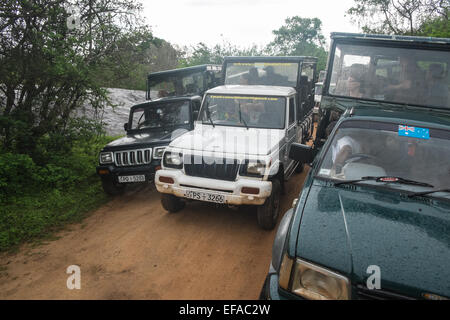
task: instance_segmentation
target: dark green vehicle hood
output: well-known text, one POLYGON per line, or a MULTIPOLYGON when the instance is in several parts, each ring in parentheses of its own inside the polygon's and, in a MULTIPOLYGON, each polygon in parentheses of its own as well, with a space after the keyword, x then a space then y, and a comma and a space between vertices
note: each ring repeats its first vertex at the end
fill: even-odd
POLYGON ((174 130, 158 131, 150 131, 132 134, 128 134, 127 136, 120 138, 111 142, 104 147, 103 151, 109 151, 122 150, 132 148, 147 147, 151 147, 154 145, 167 145, 174 139, 183 133, 187 132, 187 129, 178 128, 174 130))
POLYGON ((413 297, 421 297, 424 292, 450 297, 450 202, 427 198, 418 198, 410 199, 404 194, 391 190, 364 186, 346 185, 335 187, 329 182, 315 179, 312 185, 304 209, 297 240, 296 252, 297 256, 336 271, 347 276, 353 285, 361 284, 365 285, 368 277, 367 268, 373 264, 381 268, 381 289, 413 297))

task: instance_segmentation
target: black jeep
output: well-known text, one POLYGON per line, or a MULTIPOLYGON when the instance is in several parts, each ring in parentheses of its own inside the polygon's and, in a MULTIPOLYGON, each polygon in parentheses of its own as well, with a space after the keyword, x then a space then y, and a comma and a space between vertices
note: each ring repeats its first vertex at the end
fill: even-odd
POLYGON ((96 170, 102 180, 102 184, 105 192, 111 195, 117 195, 124 191, 125 185, 133 183, 153 182, 155 172, 160 168, 160 163, 166 146, 174 139, 184 133, 193 129, 193 124, 197 117, 201 102, 201 96, 183 96, 185 97, 164 98, 136 105, 131 108, 128 122, 123 125, 127 135, 106 145, 99 154, 99 165, 96 170))

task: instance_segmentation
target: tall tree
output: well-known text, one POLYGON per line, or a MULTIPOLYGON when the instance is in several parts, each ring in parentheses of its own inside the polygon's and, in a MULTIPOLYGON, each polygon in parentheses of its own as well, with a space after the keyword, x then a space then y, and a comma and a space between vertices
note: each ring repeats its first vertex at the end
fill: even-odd
POLYGON ((0 147, 11 151, 33 155, 39 138, 57 133, 63 135, 69 122, 71 113, 86 102, 94 108, 101 108, 108 99, 101 83, 96 76, 96 72, 105 66, 105 61, 119 49, 121 39, 132 39, 143 23, 139 15, 142 7, 133 0, 3 0, 0 7, 0 147))
POLYGON ((321 70, 325 69, 326 65, 327 53, 325 49, 325 39, 322 33, 322 23, 320 19, 316 18, 302 18, 298 16, 294 16, 286 19, 285 24, 277 30, 273 30, 274 40, 268 45, 267 50, 268 54, 281 55, 301 55, 318 57, 318 69, 321 70))
POLYGON ((355 0, 354 6, 349 9, 347 13, 351 16, 354 22, 358 23, 364 32, 369 33, 379 33, 403 35, 415 35, 419 34, 422 26, 426 22, 440 17, 448 20, 448 12, 450 4, 450 0, 355 0))

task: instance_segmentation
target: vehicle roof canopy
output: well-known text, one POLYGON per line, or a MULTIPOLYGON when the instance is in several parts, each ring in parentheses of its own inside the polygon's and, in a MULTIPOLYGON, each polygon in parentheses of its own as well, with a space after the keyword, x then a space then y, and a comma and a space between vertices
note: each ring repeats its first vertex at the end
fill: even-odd
POLYGON ((149 79, 154 78, 166 76, 181 75, 199 72, 204 71, 221 71, 222 66, 221 65, 209 64, 203 64, 205 65, 201 65, 183 68, 174 69, 162 71, 151 73, 148 76, 149 79))
POLYGON ((387 109, 399 106, 425 111, 438 109, 450 113, 450 39, 445 38, 345 33, 331 33, 332 44, 329 56, 326 76, 321 104, 321 109, 338 109, 342 111, 359 105, 374 106, 387 109))
POLYGON ((146 99, 150 100, 161 97, 167 96, 202 95, 206 90, 219 84, 221 80, 221 65, 207 64, 196 66, 162 71, 149 74, 147 78, 147 88, 146 99))
POLYGON ((316 78, 315 66, 318 59, 314 57, 304 56, 234 56, 224 58, 223 71, 223 83, 227 85, 245 84, 252 85, 264 85, 277 86, 294 87, 299 88, 302 83, 309 82, 303 78, 314 79, 316 78), (308 68, 303 68, 303 66, 308 66, 308 68))
POLYGON ((201 101, 201 96, 197 95, 193 95, 195 96, 189 96, 171 97, 167 97, 141 103, 132 106, 130 109, 133 110, 136 108, 149 107, 158 105, 160 106, 166 104, 168 104, 174 102, 185 101, 189 101, 196 100, 201 101))
POLYGON ((289 96, 294 94, 297 92, 292 88, 288 87, 276 86, 250 85, 224 85, 222 86, 216 87, 207 91, 207 94, 222 94, 229 95, 227 94, 242 95, 247 95, 270 96, 289 96))
POLYGON ((335 40, 340 39, 350 39, 372 41, 370 40, 381 41, 388 41, 402 43, 404 44, 411 43, 412 45, 420 43, 439 44, 450 44, 450 38, 438 38, 430 37, 408 36, 387 35, 375 34, 363 34, 351 33, 331 32, 331 39, 335 40))
POLYGON ((312 62, 317 62, 318 59, 314 57, 308 56, 228 56, 224 58, 224 64, 225 66, 227 62, 299 62, 303 61, 312 62))

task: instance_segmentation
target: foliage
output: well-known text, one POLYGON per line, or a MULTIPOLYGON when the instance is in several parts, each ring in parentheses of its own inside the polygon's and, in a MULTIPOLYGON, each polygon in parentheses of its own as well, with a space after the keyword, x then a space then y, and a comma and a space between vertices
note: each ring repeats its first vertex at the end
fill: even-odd
POLYGON ((203 64, 222 64, 225 56, 246 56, 297 55, 314 56, 319 58, 318 69, 322 70, 326 68, 327 54, 324 48, 325 44, 325 39, 322 33, 321 28, 322 22, 317 18, 310 19, 294 16, 285 20, 285 24, 277 30, 272 31, 275 37, 271 43, 264 47, 259 47, 255 45, 246 48, 242 48, 225 41, 221 44, 210 47, 203 43, 190 47, 179 48, 180 55, 178 67, 185 67, 203 64))
POLYGON ((259 56, 264 55, 264 49, 259 48, 255 45, 247 48, 242 48, 225 41, 221 44, 217 44, 213 47, 209 47, 205 44, 200 42, 196 45, 189 48, 185 47, 180 49, 179 67, 186 67, 204 64, 222 64, 225 56, 259 56))
MULTIPOLYGON (((84 125, 75 124, 68 135, 72 137, 70 149, 63 152, 46 154, 45 163, 38 164, 27 154, 14 154, 9 152, 0 154, 0 252, 29 239, 45 235, 48 231, 61 226, 67 222, 77 221, 89 210, 108 199, 102 190, 100 180, 96 174, 95 167, 98 161, 98 154, 102 147, 114 138, 93 134, 87 121, 77 120, 84 125)), ((40 139, 38 148, 43 149, 47 148, 51 139, 40 139)))
POLYGON ((418 35, 445 38, 450 38, 450 25, 448 16, 449 10, 446 11, 446 16, 430 19, 421 24, 418 35))
POLYGON ((154 37, 150 30, 147 26, 144 26, 126 35, 116 41, 117 46, 116 50, 103 59, 102 63, 95 72, 95 76, 104 87, 140 90, 146 90, 146 80, 149 73, 157 71, 172 69, 177 67, 179 52, 167 42, 161 39, 154 37))
POLYGON ((348 14, 352 17, 353 20, 359 24, 365 33, 375 33, 405 35, 416 35, 423 34, 423 25, 438 18, 448 21, 448 11, 450 3, 448 0, 355 0, 355 5, 348 10, 348 14))
POLYGON ((286 19, 285 24, 277 30, 273 30, 274 40, 268 45, 267 52, 274 55, 296 55, 313 56, 318 58, 318 70, 322 70, 326 69, 327 53, 325 50, 325 39, 321 31, 322 24, 321 20, 317 18, 302 18, 298 16, 294 16, 286 19))
POLYGON ((134 61, 135 56, 149 48, 151 43, 158 43, 158 39, 151 38, 148 30, 138 14, 142 7, 133 0, 75 0, 69 1, 55 0, 25 1, 6 0, 2 2, 0 13, 0 31, 2 35, 0 39, 0 141, 5 151, 21 154, 27 154, 35 158, 38 140, 46 136, 64 136, 72 115, 82 104, 89 105, 94 109, 100 109, 110 103, 103 86, 106 82, 99 75, 102 70, 111 69, 111 62, 122 56, 121 65, 116 69, 112 69, 115 75, 132 70, 133 66, 123 61, 134 61), (72 4, 76 10, 69 9, 68 4, 72 4))

